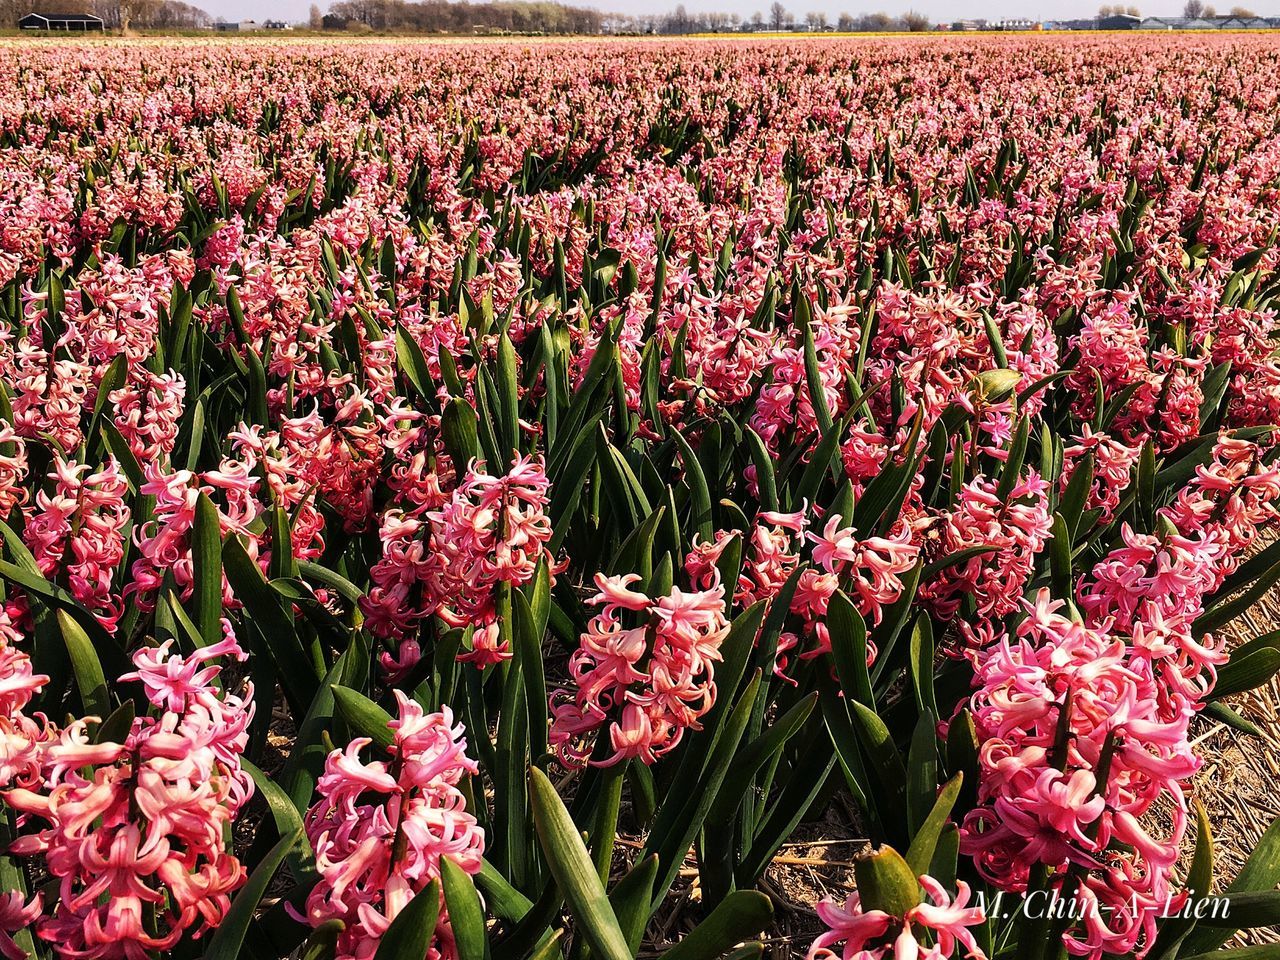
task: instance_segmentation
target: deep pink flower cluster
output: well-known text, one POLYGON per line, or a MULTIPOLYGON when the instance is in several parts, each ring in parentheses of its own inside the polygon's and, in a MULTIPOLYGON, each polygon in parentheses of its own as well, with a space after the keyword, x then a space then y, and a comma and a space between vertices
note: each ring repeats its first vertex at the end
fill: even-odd
POLYGON ((1037 558, 1048 540, 1052 524, 1046 493, 1049 485, 1033 471, 1015 484, 1005 499, 997 495, 998 482, 981 476, 963 486, 956 506, 941 518, 936 556, 939 561, 960 554, 965 558, 946 564, 937 577, 922 585, 921 595, 930 601, 941 617, 954 617, 965 597, 973 597, 977 613, 984 617, 1006 615, 1016 610, 1037 558), (975 548, 981 551, 967 556, 960 552, 975 548))
MULTIPOLYGON (((812 555, 815 566, 803 570, 790 608, 804 620, 806 632, 813 633, 815 644, 801 656, 812 658, 830 650, 830 638, 825 622, 829 602, 837 589, 845 590, 864 617, 877 624, 881 621, 884 609, 898 600, 904 590, 901 578, 917 564, 920 546, 912 542, 912 528, 901 520, 888 535, 859 538, 853 527, 841 527, 842 517, 837 514, 828 517, 821 536, 810 532, 807 536, 813 545, 812 555)), ((873 644, 868 644, 868 659, 873 661, 877 653, 873 644)))
POLYGON ((729 630, 724 607, 724 590, 717 571, 707 589, 688 593, 674 586, 667 596, 654 598, 630 588, 641 579, 637 574, 609 577, 597 573, 595 580, 599 592, 590 602, 602 608, 591 621, 568 665, 575 687, 552 696, 550 743, 566 766, 610 765, 635 757, 649 764, 678 745, 686 730, 699 730, 698 720, 715 703, 714 664, 721 659, 719 648, 729 630), (612 752, 594 758, 590 735, 607 726, 612 752))
MULTIPOLYGON (((472 815, 467 812, 459 783, 479 769, 466 755, 465 731, 448 709, 426 715, 419 704, 397 691, 399 715, 390 725, 394 735, 387 759, 363 761, 359 753, 372 742, 363 737, 330 754, 317 785, 320 798, 306 814, 305 828, 315 852, 320 880, 308 895, 304 920, 313 925, 340 918, 345 925, 337 943, 339 960, 369 960, 376 954, 381 937, 402 909, 440 875, 442 857, 450 859, 469 874, 479 872, 486 838, 472 815)), ((427 960, 457 958, 442 895, 440 915, 427 960)))
POLYGON ((383 660, 394 675, 409 669, 421 656, 415 632, 422 619, 435 614, 451 626, 470 627, 472 649, 459 658, 487 665, 510 657, 509 640, 501 636, 497 613, 497 590, 500 585, 520 586, 531 581, 540 561, 553 562, 546 545, 552 533, 546 510, 549 487, 541 460, 527 457, 516 460, 506 476, 496 477, 484 473, 481 464, 472 463, 458 485, 446 499, 433 484, 429 495, 415 510, 388 511, 382 522, 383 559, 369 573, 374 584, 364 604, 370 630, 380 637, 401 639, 397 658, 383 660))
MULTIPOLYGON (((34 928, 61 956, 97 960, 139 960, 152 952, 170 950, 183 938, 218 926, 245 877, 245 870, 228 848, 227 832, 236 814, 252 793, 252 782, 239 765, 253 711, 251 687, 240 696, 217 689, 218 657, 245 658, 224 620, 225 639, 188 657, 171 651, 173 640, 135 654, 136 671, 120 679, 141 681, 154 710, 136 719, 122 742, 98 741, 89 728, 98 718, 78 719, 59 731, 21 717, 8 728, 5 803, 31 823, 46 824, 20 837, 10 849, 19 856, 39 855, 57 882, 57 898, 34 928)), ((19 664, 15 676, 28 696, 36 680, 19 664)))
POLYGON ((113 629, 122 612, 121 600, 114 591, 114 576, 124 557, 126 545, 125 535, 131 512, 125 502, 127 485, 116 461, 110 458, 99 472, 89 474, 89 465, 70 462, 55 458, 50 475, 55 487, 51 493, 41 491, 36 494, 32 517, 23 534, 41 573, 52 581, 64 576, 73 596, 97 617, 104 627, 113 629))

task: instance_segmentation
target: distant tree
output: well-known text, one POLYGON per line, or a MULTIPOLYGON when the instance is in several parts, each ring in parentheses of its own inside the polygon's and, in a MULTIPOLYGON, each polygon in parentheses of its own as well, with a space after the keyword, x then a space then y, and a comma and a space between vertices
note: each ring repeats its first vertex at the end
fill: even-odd
POLYGON ((1129 16, 1140 17, 1141 15, 1139 8, 1131 5, 1132 6, 1127 7, 1125 11, 1129 16))
POLYGON ((1113 15, 1113 8, 1109 5, 1101 5, 1098 10, 1097 17, 1100 19, 1104 19, 1113 15))
POLYGON ((319 30, 323 29, 323 15, 318 5, 313 3, 310 7, 309 14, 309 27, 313 30, 319 30))
POLYGON ((847 13, 841 13, 837 22, 837 29, 841 32, 852 32, 856 29, 854 17, 847 13))
POLYGON ((826 14, 822 12, 810 12, 805 16, 806 24, 811 32, 816 32, 824 30, 828 23, 826 14))
POLYGON ((1244 18, 1252 18, 1258 16, 1255 12, 1247 8, 1241 6, 1237 6, 1230 9, 1230 16, 1244 18))
POLYGON ((927 31, 930 27, 930 19, 925 15, 916 11, 908 11, 901 19, 903 29, 910 32, 922 32, 927 31))
POLYGON ((1204 6, 1201 0, 1187 0, 1184 6, 1183 11, 1184 17, 1192 19, 1198 18, 1202 16, 1204 10, 1204 6))
POLYGON ((775 0, 770 9, 770 25, 774 31, 781 31, 789 20, 789 15, 782 3, 775 0))
POLYGON ((1217 16, 1216 9, 1210 5, 1206 5, 1202 15, 1206 18, 1212 18, 1217 16))

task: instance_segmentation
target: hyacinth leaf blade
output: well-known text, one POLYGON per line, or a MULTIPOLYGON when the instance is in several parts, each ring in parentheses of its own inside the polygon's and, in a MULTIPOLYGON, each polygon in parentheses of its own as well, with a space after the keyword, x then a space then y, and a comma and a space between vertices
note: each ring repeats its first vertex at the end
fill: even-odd
POLYGON ((761 684, 761 673, 757 671, 730 713, 724 719, 723 728, 719 730, 703 771, 693 792, 680 804, 681 795, 675 795, 679 811, 669 832, 652 831, 642 853, 658 853, 661 865, 659 879, 655 886, 655 909, 674 881, 684 856, 702 828, 709 810, 722 786, 727 772, 744 734, 761 684))
MULTIPOLYGON (((1280 818, 1276 818, 1259 840, 1248 858, 1235 877, 1221 893, 1228 900, 1237 894, 1246 894, 1273 890, 1280 882, 1280 818)), ((1215 951, 1231 937, 1232 929, 1212 929, 1198 926, 1184 942, 1179 954, 1180 958, 1194 956, 1215 951)))
POLYGON ((287 860, 293 879, 301 885, 308 885, 316 880, 314 853, 304 834, 301 814, 288 794, 251 761, 242 759, 242 765, 265 800, 275 825, 277 837, 299 836, 299 841, 288 849, 287 860))
POLYGON ((548 778, 535 766, 528 771, 530 796, 534 822, 543 852, 557 885, 567 900, 595 956, 603 960, 631 960, 631 952, 613 909, 600 882, 595 866, 568 811, 548 778))
POLYGON ((102 664, 90 638, 81 626, 64 610, 58 610, 57 618, 71 666, 81 704, 86 714, 105 719, 111 712, 110 698, 102 664))
POLYGON ((241 956, 259 905, 277 871, 293 848, 303 842, 301 833, 293 833, 280 838, 267 854, 255 866, 246 883, 234 897, 221 925, 217 928, 204 952, 204 960, 234 960, 241 956))
POLYGON ((609 893, 609 899, 629 948, 634 955, 638 952, 644 936, 645 930, 652 913, 653 886, 657 878, 659 863, 657 855, 652 855, 637 860, 615 885, 609 893))
POLYGON ((396 916, 381 937, 373 960, 415 960, 426 955, 429 947, 435 938, 441 903, 440 879, 433 879, 425 888, 416 893, 396 916))
POLYGON ((195 615, 193 619, 203 640, 203 645, 212 644, 221 639, 222 630, 221 625, 223 597, 222 540, 217 509, 207 495, 201 491, 197 499, 195 522, 192 538, 194 589, 193 603, 195 615))
POLYGON ((441 883, 451 925, 460 960, 487 960, 490 954, 488 934, 485 925, 482 903, 471 876, 464 871, 452 860, 446 857, 440 860, 441 883))
POLYGON ((716 960, 746 939, 757 934, 767 926, 773 915, 773 903, 763 892, 740 890, 732 893, 714 908, 711 913, 677 944, 662 954, 663 960, 716 960))
POLYGON ((267 580, 255 561, 251 559, 238 536, 227 536, 223 542, 222 565, 233 592, 251 616, 258 635, 279 669, 281 684, 295 715, 304 716, 318 689, 320 672, 304 648, 293 618, 282 597, 267 580))
POLYGON ((960 796, 964 778, 963 773, 956 773, 941 789, 927 816, 913 832, 913 836, 904 858, 913 873, 918 876, 927 873, 936 876, 930 868, 934 861, 941 836, 950 824, 951 813, 960 796))
POLYGON ((368 738, 376 746, 382 749, 390 748, 394 742, 394 734, 390 727, 392 717, 386 710, 360 692, 338 684, 330 685, 338 713, 358 736, 368 738))
POLYGON ((315 928, 307 939, 299 956, 299 960, 332 960, 336 955, 338 938, 345 928, 344 922, 335 918, 324 921, 315 928))
MULTIPOLYGON (((1192 803, 1196 824, 1195 848, 1188 869, 1184 889, 1189 901, 1194 903, 1212 895, 1214 875, 1215 842, 1207 813, 1198 798, 1192 803)), ((1157 938, 1151 949, 1152 960, 1175 960, 1183 945, 1199 922, 1193 917, 1179 916, 1165 919, 1161 924, 1157 938)))

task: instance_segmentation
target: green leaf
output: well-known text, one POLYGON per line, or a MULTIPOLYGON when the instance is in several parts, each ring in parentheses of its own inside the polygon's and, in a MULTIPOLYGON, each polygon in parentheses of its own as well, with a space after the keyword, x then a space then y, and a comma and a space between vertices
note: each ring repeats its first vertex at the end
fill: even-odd
POLYGON ((279 837, 298 836, 300 841, 288 850, 290 872, 299 884, 307 884, 314 881, 317 877, 312 849, 303 831, 303 822, 297 807, 281 787, 246 757, 241 756, 240 760, 242 767, 250 774, 259 793, 265 800, 271 813, 279 837))
POLYGON ((895 746, 889 731, 883 721, 873 710, 855 701, 849 705, 854 728, 872 764, 877 770, 882 786, 881 798, 892 809, 902 810, 902 804, 905 799, 906 771, 902 758, 895 746))
POLYGON ((1198 922, 1204 926, 1227 928, 1233 931, 1261 927, 1280 927, 1280 890, 1272 890, 1233 894, 1219 902, 1229 904, 1226 915, 1217 915, 1211 914, 1201 918, 1198 922))
POLYGON ((333 960, 336 955, 337 943, 339 937, 345 928, 345 924, 341 920, 334 918, 323 922, 316 927, 308 938, 300 955, 300 960, 333 960))
POLYGON ((756 476, 760 508, 764 511, 777 511, 779 507, 774 460, 759 436, 750 426, 745 426, 743 433, 752 462, 756 469, 756 476))
POLYGON ((907 863, 892 847, 882 846, 855 861, 854 868, 856 883, 864 910, 881 910, 895 917, 903 917, 920 902, 920 893, 916 876, 907 863))
POLYGON ((915 833, 907 852, 905 859, 912 872, 917 876, 928 873, 941 834, 949 822, 949 817, 959 795, 963 781, 963 773, 958 773, 947 782, 939 793, 930 813, 915 833))
POLYGON ((1210 696, 1215 701, 1231 695, 1254 689, 1265 684, 1280 671, 1280 650, 1273 647, 1262 647, 1239 659, 1233 655, 1230 661, 1219 670, 1217 682, 1210 696))
POLYGON ((462 472, 472 460, 480 457, 480 446, 477 429, 477 416, 473 407, 465 399, 453 398, 446 407, 442 419, 441 430, 445 446, 457 471, 462 472))
MULTIPOLYGON (((1280 818, 1276 818, 1258 841, 1248 859, 1235 878, 1222 893, 1229 898, 1237 894, 1273 890, 1280 881, 1280 818)), ((1232 931, 1217 929, 1203 929, 1198 926, 1191 933, 1179 955, 1184 956, 1215 950, 1228 940, 1232 931)))
POLYGON ((1252 946, 1221 950, 1191 955, 1184 960, 1276 960, 1277 954, 1277 945, 1273 943, 1252 946))
POLYGON ((757 891, 740 890, 732 893, 714 909, 712 913, 678 943, 662 955, 662 960, 716 960, 743 940, 762 931, 770 923, 773 913, 772 903, 766 895, 757 891))
POLYGON ((609 897, 630 951, 634 954, 638 951, 651 913, 653 886, 658 873, 659 861, 655 854, 638 860, 615 886, 609 897))
POLYGON ((237 960, 241 956, 245 938, 261 900, 277 870, 286 857, 302 840, 299 832, 282 837, 255 868, 245 884, 235 896, 221 923, 215 930, 203 953, 203 960, 237 960))
POLYGON ((481 870, 473 879, 475 885, 485 893, 487 905, 494 915, 506 921, 516 922, 526 915, 533 906, 533 902, 513 887, 493 866, 488 860, 482 860, 481 870))
POLYGON ((735 757, 707 818, 708 829, 729 824, 739 807, 749 795, 751 783, 756 773, 781 751, 783 747, 802 727, 812 713, 819 695, 815 692, 807 695, 771 724, 766 732, 754 740, 735 757))
POLYGON ((389 725, 393 718, 383 708, 359 692, 334 683, 331 688, 338 712, 358 736, 369 738, 378 748, 389 749, 394 742, 394 735, 389 725))
POLYGON ((846 695, 852 694, 861 702, 873 708, 875 704, 867 661, 867 630, 865 622, 848 596, 838 589, 829 600, 827 622, 832 654, 840 684, 846 695))
POLYGON ((715 538, 711 500, 707 480, 701 464, 694 452, 679 430, 672 427, 670 431, 679 449, 685 478, 690 490, 692 519, 695 528, 703 543, 709 543, 715 538))
POLYGON ((57 618, 71 663, 80 700, 86 714, 105 719, 111 712, 110 699, 103 669, 97 653, 87 634, 75 620, 64 610, 58 610, 57 618))
POLYGON ((1224 703, 1217 701, 1210 701, 1205 704, 1202 714, 1246 735, 1260 738, 1265 736, 1264 732, 1256 725, 1242 716, 1224 703))
POLYGON ((925 709, 920 715, 913 732, 908 755, 907 774, 907 816, 909 832, 913 834, 923 826, 932 808, 936 796, 937 774, 937 746, 936 721, 931 710, 925 709))
POLYGON ((422 960, 435 937, 440 911, 440 880, 432 880, 425 889, 419 891, 395 917, 380 940, 373 960, 422 960))
POLYGON ((485 960, 489 955, 489 945, 484 916, 479 896, 471 877, 449 857, 440 857, 441 880, 450 923, 457 947, 459 960, 485 960))
POLYGON ((520 444, 518 385, 515 350, 510 339, 504 331, 498 340, 497 361, 498 365, 495 383, 498 393, 501 430, 504 447, 501 451, 504 457, 509 457, 518 452, 520 444))
POLYGON ((192 538, 192 561, 194 585, 195 623, 204 639, 206 645, 218 643, 222 638, 221 627, 223 592, 222 542, 218 511, 208 496, 202 491, 198 494, 192 538))
POLYGON ((318 689, 319 679, 315 666, 302 646, 291 609, 287 609, 283 599, 265 578, 256 562, 249 557, 238 536, 228 536, 224 542, 222 552, 223 567, 234 594, 244 605, 278 667, 281 684, 295 716, 304 716, 318 689))
POLYGON ((548 737, 547 694, 541 645, 546 623, 545 615, 549 612, 549 591, 545 561, 541 565, 535 579, 535 590, 548 598, 540 624, 523 592, 515 590, 512 595, 513 628, 515 657, 519 660, 528 713, 528 734, 530 758, 536 760, 547 752, 548 737))
POLYGON ((529 960, 556 960, 562 956, 561 942, 564 935, 564 929, 557 929, 551 936, 541 942, 529 955, 529 960))
POLYGON ((719 791, 740 743, 761 685, 761 672, 757 670, 720 732, 703 773, 693 793, 680 809, 673 828, 669 831, 651 833, 644 853, 657 852, 662 864, 659 881, 655 888, 655 903, 666 895, 677 874, 684 857, 702 828, 707 814, 719 791))
POLYGON ((794 293, 795 301, 793 307, 794 312, 793 323, 800 329, 802 336, 807 389, 820 431, 825 434, 831 429, 833 419, 826 397, 825 390, 821 377, 821 369, 817 355, 811 319, 811 310, 807 298, 799 290, 797 285, 794 293))
POLYGON ((549 867, 594 955, 601 960, 632 960, 632 954, 579 832, 551 782, 537 767, 530 767, 528 774, 530 796, 536 830, 549 867))
POLYGON ((434 408, 436 400, 434 386, 426 359, 421 348, 404 327, 399 326, 396 332, 396 353, 400 371, 423 399, 434 408))

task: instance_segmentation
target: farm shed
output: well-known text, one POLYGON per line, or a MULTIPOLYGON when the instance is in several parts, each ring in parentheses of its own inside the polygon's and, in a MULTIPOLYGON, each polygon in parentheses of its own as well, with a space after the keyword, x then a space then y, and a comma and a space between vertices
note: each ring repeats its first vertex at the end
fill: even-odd
POLYGON ((32 12, 19 19, 18 26, 24 30, 37 30, 78 32, 103 31, 104 25, 102 18, 90 14, 62 13, 44 13, 32 12))

